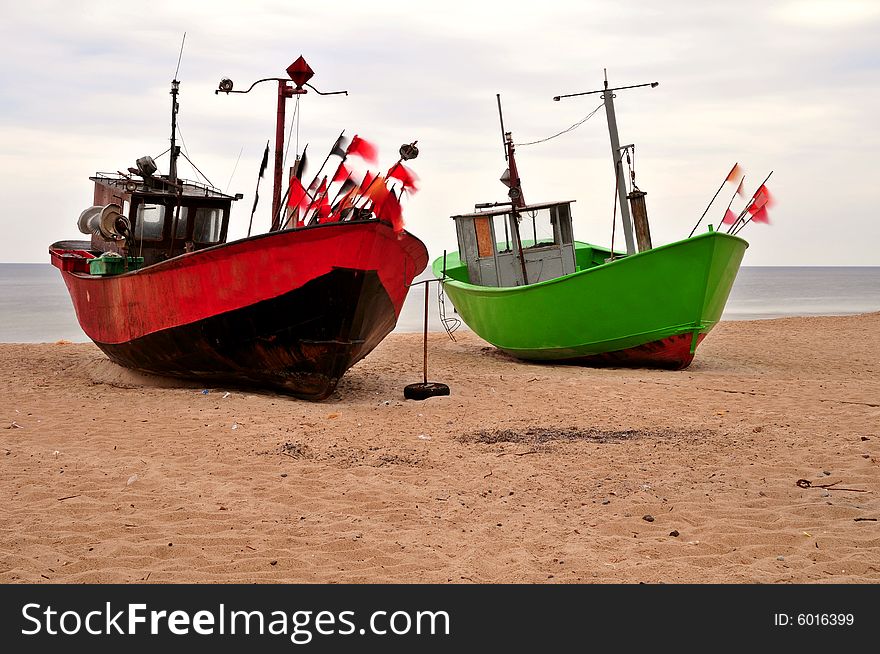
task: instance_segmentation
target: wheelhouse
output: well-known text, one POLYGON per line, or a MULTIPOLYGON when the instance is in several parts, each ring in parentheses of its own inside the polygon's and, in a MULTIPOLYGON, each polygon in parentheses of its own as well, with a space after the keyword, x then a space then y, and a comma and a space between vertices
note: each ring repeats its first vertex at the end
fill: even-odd
POLYGON ((576 266, 570 205, 575 201, 565 201, 514 207, 510 205, 453 216, 455 222, 460 256, 467 266, 469 282, 476 285, 499 287, 519 286, 545 281, 575 272, 576 266))
POLYGON ((129 220, 129 234, 125 241, 106 239, 99 232, 91 235, 91 249, 100 252, 115 252, 122 254, 123 243, 128 255, 143 257, 146 266, 189 252, 200 250, 226 241, 231 205, 239 196, 229 196, 209 186, 191 181, 179 180, 175 183, 164 177, 146 177, 140 181, 127 176, 99 173, 90 179, 94 182, 94 205, 98 207, 115 204, 122 208, 121 214, 129 220))

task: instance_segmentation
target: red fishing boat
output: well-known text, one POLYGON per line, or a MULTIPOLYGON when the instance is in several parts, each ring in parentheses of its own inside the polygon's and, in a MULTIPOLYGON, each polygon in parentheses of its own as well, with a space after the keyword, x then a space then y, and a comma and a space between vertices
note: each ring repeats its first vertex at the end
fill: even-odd
MULTIPOLYGON (((176 173, 180 148, 175 143, 178 80, 172 82, 172 130, 169 174, 161 175, 151 157, 142 157, 128 173, 94 175, 94 204, 80 215, 79 230, 92 236, 89 241, 58 241, 50 247, 51 260, 61 271, 83 331, 117 364, 148 373, 226 383, 272 387, 306 399, 327 399, 345 372, 374 348, 394 328, 412 279, 427 266, 427 250, 421 241, 401 228, 397 199, 379 204, 370 188, 350 189, 347 203, 332 204, 312 189, 283 215, 281 191, 285 100, 305 93, 312 73, 301 56, 288 70, 289 78, 270 78, 279 83, 272 224, 269 232, 226 243, 231 205, 243 196, 230 196, 205 183, 181 180, 176 173), (397 207, 397 213, 382 210, 383 204, 397 207)), ((414 144, 401 147, 401 162, 418 154, 414 144)), ((234 93, 231 81, 223 79, 219 92, 234 93)))

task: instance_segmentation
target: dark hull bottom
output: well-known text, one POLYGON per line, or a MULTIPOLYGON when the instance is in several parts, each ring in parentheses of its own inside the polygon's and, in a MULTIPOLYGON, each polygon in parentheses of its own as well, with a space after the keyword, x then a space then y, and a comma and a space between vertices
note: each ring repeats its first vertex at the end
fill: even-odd
MULTIPOLYGON (((674 370, 681 370, 687 368, 693 360, 695 348, 691 350, 693 335, 689 333, 672 336, 627 349, 561 360, 556 359, 549 362, 553 363, 588 366, 593 367, 644 367, 674 370)), ((703 340, 706 334, 699 334, 697 344, 703 340)))
POLYGON ((396 324, 395 308, 376 272, 350 269, 335 270, 281 296, 199 321, 150 334, 125 343, 111 344, 95 342, 111 360, 123 366, 151 374, 234 384, 270 387, 309 400, 323 400, 334 391, 339 380, 348 369, 375 348, 396 324))

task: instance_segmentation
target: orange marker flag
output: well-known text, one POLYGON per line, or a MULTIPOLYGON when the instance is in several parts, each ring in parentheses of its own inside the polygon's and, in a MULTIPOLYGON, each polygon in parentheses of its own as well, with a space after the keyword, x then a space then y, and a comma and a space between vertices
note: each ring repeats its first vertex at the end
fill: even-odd
POLYGON ((735 182, 743 176, 743 172, 738 163, 735 163, 725 180, 727 182, 735 182))

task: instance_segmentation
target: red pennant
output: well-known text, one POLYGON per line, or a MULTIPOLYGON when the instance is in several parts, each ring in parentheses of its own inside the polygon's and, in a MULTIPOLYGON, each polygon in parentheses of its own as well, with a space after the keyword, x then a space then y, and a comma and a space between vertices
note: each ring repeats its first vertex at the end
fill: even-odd
POLYGON ((414 172, 401 163, 396 163, 389 171, 387 175, 390 178, 394 178, 401 181, 404 189, 413 193, 419 190, 417 184, 419 178, 414 172))
POLYGON ((762 185, 754 194, 752 203, 748 210, 753 216, 762 209, 772 207, 774 204, 774 200, 766 186, 762 185))
POLYGON ((293 176, 290 181, 290 189, 288 199, 288 207, 298 209, 305 208, 308 204, 308 197, 306 191, 299 179, 293 176))
POLYGON ((346 155, 355 155, 359 156, 369 163, 378 164, 378 155, 376 146, 356 135, 353 138, 346 151, 346 155))
POLYGON ((737 220, 737 215, 733 211, 728 208, 722 221, 723 224, 734 224, 737 220))
POLYGON ((360 185, 361 192, 365 192, 372 184, 373 180, 375 179, 375 175, 372 175, 370 171, 368 170, 365 175, 360 185))
POLYGON ((392 224, 395 233, 399 234, 404 230, 404 225, 402 215, 402 209, 398 200, 395 194, 391 192, 383 203, 380 209, 381 215, 378 215, 379 218, 388 221, 392 224))
POLYGON ((340 163, 331 181, 331 182, 343 182, 350 177, 351 173, 346 167, 344 163, 340 163))
POLYGON ((763 223, 770 224, 769 216, 767 212, 766 204, 756 212, 752 213, 751 220, 757 223, 763 223))

